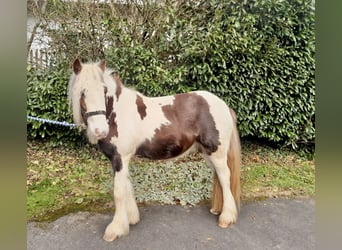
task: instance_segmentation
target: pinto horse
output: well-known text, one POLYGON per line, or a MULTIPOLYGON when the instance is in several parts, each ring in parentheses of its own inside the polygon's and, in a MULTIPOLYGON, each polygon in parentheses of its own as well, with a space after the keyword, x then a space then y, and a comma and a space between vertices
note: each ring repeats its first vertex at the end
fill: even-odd
POLYGON ((136 91, 125 87, 118 76, 106 67, 106 60, 95 63, 81 63, 77 58, 73 64, 73 72, 70 78, 68 92, 69 100, 73 113, 74 122, 84 127, 90 143, 97 144, 106 157, 110 160, 115 173, 114 182, 114 198, 116 210, 112 222, 107 226, 103 238, 107 241, 112 241, 119 237, 129 233, 129 225, 139 223, 139 211, 135 199, 128 169, 130 159, 134 156, 142 157, 154 160, 169 159, 184 154, 192 149, 196 149, 201 152, 208 165, 212 166, 215 171, 213 183, 212 199, 210 212, 219 216, 218 223, 220 227, 225 228, 236 222, 240 201, 240 142, 236 124, 236 114, 220 98, 206 91, 196 91, 168 96, 156 97, 147 97, 136 91))

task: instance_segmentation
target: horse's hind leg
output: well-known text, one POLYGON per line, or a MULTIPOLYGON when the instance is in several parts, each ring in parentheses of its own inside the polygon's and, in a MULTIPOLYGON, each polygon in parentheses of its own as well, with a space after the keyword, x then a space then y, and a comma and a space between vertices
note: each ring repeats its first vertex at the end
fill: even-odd
POLYGON ((237 217, 237 211, 236 204, 233 197, 230 187, 230 171, 227 165, 227 153, 221 152, 223 148, 219 148, 216 152, 210 155, 205 157, 211 164, 214 167, 222 189, 223 200, 223 204, 222 211, 219 217, 218 225, 223 228, 225 228, 232 224, 236 223, 237 217))
POLYGON ((107 241, 112 241, 121 236, 129 234, 129 221, 127 211, 127 187, 129 180, 128 165, 130 157, 122 157, 122 170, 115 172, 114 183, 114 192, 115 210, 115 214, 113 219, 111 223, 107 227, 104 234, 103 239, 107 241))

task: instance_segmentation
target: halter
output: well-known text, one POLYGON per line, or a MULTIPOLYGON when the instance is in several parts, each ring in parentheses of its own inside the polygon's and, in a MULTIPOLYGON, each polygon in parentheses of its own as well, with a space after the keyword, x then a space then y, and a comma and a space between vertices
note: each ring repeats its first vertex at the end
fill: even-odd
POLYGON ((85 112, 84 116, 85 118, 86 119, 87 119, 92 116, 99 115, 106 115, 106 111, 102 110, 96 110, 98 111, 85 112))
MULTIPOLYGON (((81 115, 85 125, 87 126, 87 121, 89 117, 97 115, 105 115, 107 118, 107 112, 104 110, 99 110, 86 112, 86 109, 80 105, 81 107, 81 115)), ((82 90, 81 93, 81 97, 84 97, 85 93, 84 95, 84 90, 82 90)), ((105 89, 105 95, 106 93, 106 87, 105 89)), ((81 100, 80 101, 81 103, 81 100)))
POLYGON ((106 111, 102 110, 92 111, 88 112, 84 112, 83 108, 82 110, 81 108, 82 117, 85 124, 87 127, 87 119, 92 116, 99 115, 105 115, 106 117, 106 111))

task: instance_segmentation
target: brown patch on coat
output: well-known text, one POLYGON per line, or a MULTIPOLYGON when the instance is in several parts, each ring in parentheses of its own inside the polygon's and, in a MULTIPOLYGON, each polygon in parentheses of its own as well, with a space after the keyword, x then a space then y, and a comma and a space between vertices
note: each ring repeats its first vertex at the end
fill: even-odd
POLYGON ((105 99, 106 97, 105 101, 106 100, 106 117, 108 120, 113 110, 113 96, 109 96, 107 97, 106 95, 105 99))
POLYGON ((108 121, 109 128, 109 132, 107 136, 107 138, 110 140, 113 136, 118 137, 118 131, 116 121, 115 123, 116 114, 117 113, 113 112, 114 104, 113 96, 106 96, 106 117, 108 121))
POLYGON ((143 98, 139 95, 138 94, 136 100, 137 110, 140 116, 140 117, 142 121, 147 114, 146 111, 146 106, 143 101, 143 98))
POLYGON ((108 136, 107 134, 106 138, 98 141, 98 144, 101 151, 111 162, 112 166, 114 172, 119 171, 122 169, 122 165, 121 158, 120 154, 118 153, 115 145, 114 145, 110 142, 112 137, 118 137, 118 131, 116 121, 115 123, 116 114, 113 110, 113 96, 106 96, 107 92, 105 89, 106 111, 106 117, 108 121, 109 129, 108 136))
POLYGON ((118 134, 117 123, 115 122, 116 114, 115 112, 112 112, 109 118, 108 124, 109 126, 109 131, 107 136, 109 139, 110 141, 110 138, 114 137, 118 137, 118 134))
POLYGON ((115 94, 117 99, 116 101, 120 100, 119 99, 120 94, 121 96, 123 86, 122 82, 118 75, 118 73, 117 75, 114 71, 112 74, 112 75, 116 83, 116 89, 115 94))
POLYGON ((99 64, 99 66, 103 72, 105 71, 106 67, 106 60, 105 59, 101 60, 101 62, 99 64))
POLYGON ((155 135, 151 140, 147 140, 139 146, 136 152, 137 156, 153 159, 166 159, 175 157, 183 153, 191 147, 194 142, 198 142, 202 147, 203 151, 208 154, 215 152, 220 144, 219 139, 219 133, 216 128, 214 120, 210 112, 208 103, 203 97, 193 93, 175 95, 174 104, 162 106, 162 110, 166 118, 170 121, 170 125, 163 125, 159 128, 155 130, 155 135))
POLYGON ((116 146, 111 143, 108 139, 109 138, 104 138, 106 139, 99 140, 98 143, 100 149, 105 156, 111 161, 112 167, 114 172, 118 172, 122 169, 122 165, 121 156, 117 151, 117 150, 116 146))
POLYGON ((82 119, 85 125, 87 125, 87 117, 86 119, 87 106, 85 100, 85 96, 84 92, 81 93, 80 104, 80 110, 82 119))

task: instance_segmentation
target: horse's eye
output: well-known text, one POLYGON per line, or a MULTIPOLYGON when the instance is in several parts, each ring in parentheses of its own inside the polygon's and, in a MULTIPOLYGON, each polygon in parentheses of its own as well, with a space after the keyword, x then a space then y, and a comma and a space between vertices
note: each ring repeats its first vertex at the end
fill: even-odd
POLYGON ((87 109, 87 107, 85 101, 85 95, 83 92, 81 95, 80 101, 81 109, 86 111, 87 109))

